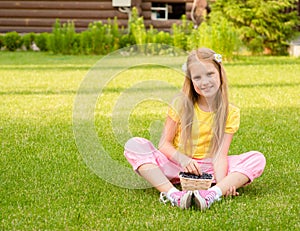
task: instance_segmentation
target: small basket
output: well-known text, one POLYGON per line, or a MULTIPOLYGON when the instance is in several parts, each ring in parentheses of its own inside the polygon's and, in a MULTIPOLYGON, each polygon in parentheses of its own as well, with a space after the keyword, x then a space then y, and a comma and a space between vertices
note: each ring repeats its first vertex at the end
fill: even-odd
POLYGON ((195 190, 206 190, 211 187, 212 182, 214 178, 210 179, 201 179, 187 178, 179 175, 181 186, 182 190, 190 191, 195 190))

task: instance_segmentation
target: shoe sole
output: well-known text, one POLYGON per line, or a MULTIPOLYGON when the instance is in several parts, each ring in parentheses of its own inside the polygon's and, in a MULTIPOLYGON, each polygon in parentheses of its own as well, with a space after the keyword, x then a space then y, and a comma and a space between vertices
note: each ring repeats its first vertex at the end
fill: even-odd
POLYGON ((183 209, 188 209, 191 205, 192 197, 193 193, 192 191, 188 191, 181 199, 180 204, 180 208, 183 209))
POLYGON ((196 207, 200 209, 202 211, 206 209, 207 209, 206 201, 200 194, 198 190, 194 190, 196 191, 193 191, 193 194, 195 199, 195 203, 196 207))

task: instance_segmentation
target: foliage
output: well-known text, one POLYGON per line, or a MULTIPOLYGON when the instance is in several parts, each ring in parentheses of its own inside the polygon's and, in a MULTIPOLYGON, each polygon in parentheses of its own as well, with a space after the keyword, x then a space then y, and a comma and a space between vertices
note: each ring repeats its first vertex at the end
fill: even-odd
POLYGON ((53 30, 50 36, 49 37, 48 43, 49 51, 53 52, 55 54, 61 53, 62 54, 76 54, 79 52, 79 48, 78 39, 76 35, 75 26, 73 21, 69 21, 66 23, 61 24, 59 19, 57 19, 54 25, 53 30))
POLYGON ((214 23, 209 24, 208 22, 203 22, 198 28, 193 30, 191 34, 187 40, 187 44, 188 50, 195 49, 201 47, 208 47, 212 49, 217 52, 221 53, 226 59, 232 59, 234 52, 238 51, 241 45, 238 40, 238 34, 236 30, 226 20, 222 20, 222 21, 218 23, 214 23))
POLYGON ((210 18, 216 22, 218 22, 224 18, 232 23, 239 31, 241 39, 248 48, 254 53, 261 53, 265 47, 271 50, 272 54, 283 54, 287 52, 288 43, 295 35, 296 30, 295 29, 299 21, 296 10, 289 12, 289 9, 294 8, 296 0, 281 0, 277 1, 269 0, 264 1, 258 0, 217 0, 212 6, 212 12, 210 18))
POLYGON ((180 24, 175 24, 175 22, 172 26, 172 30, 173 46, 181 49, 186 50, 187 48, 187 42, 188 36, 192 33, 193 29, 193 24, 192 22, 187 20, 186 16, 182 16, 182 19, 180 24))
POLYGON ((4 48, 4 36, 0 34, 0 50, 3 46, 4 48))
POLYGON ((34 41, 41 51, 48 51, 48 45, 47 47, 48 41, 50 36, 49 33, 44 32, 44 33, 37 34, 34 39, 34 41))
POLYGON ((32 32, 27 34, 26 34, 22 37, 23 41, 23 44, 27 50, 31 50, 31 46, 33 42, 35 39, 36 34, 32 32))
POLYGON ((105 54, 105 48, 106 44, 105 42, 107 39, 107 33, 106 35, 107 30, 107 26, 102 23, 101 21, 97 21, 90 24, 88 29, 89 33, 89 35, 91 38, 91 52, 94 54, 105 54))
POLYGON ((4 44, 6 48, 10 51, 14 51, 21 47, 23 42, 22 39, 22 37, 16 32, 15 31, 7 33, 4 37, 4 44))
POLYGON ((87 32, 83 32, 83 36, 81 39, 81 50, 86 51, 83 53, 103 54, 107 54, 110 52, 119 48, 120 33, 118 27, 117 20, 116 17, 112 23, 109 19, 107 24, 103 24, 101 21, 97 21, 89 24, 89 26, 87 32))
POLYGON ((60 21, 58 18, 54 24, 52 32, 49 38, 48 43, 49 50, 55 54, 61 53, 63 49, 62 45, 63 43, 63 35, 61 26, 60 21))
POLYGON ((147 36, 147 33, 145 27, 143 17, 139 17, 138 14, 138 12, 136 8, 133 8, 132 11, 131 18, 129 22, 129 36, 132 35, 134 39, 136 45, 141 45, 146 43, 147 36))

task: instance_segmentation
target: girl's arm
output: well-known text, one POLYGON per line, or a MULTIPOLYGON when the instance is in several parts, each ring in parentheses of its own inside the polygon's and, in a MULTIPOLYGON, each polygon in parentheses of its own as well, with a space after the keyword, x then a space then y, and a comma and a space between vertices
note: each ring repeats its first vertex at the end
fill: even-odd
POLYGON ((218 153, 213 159, 213 164, 215 175, 216 181, 217 183, 221 181, 227 174, 228 168, 228 162, 227 158, 229 149, 233 136, 233 134, 231 134, 225 133, 223 140, 222 145, 218 153))
POLYGON ((183 167, 186 172, 188 172, 199 175, 201 174, 200 167, 198 163, 188 156, 179 152, 174 146, 173 143, 174 138, 176 134, 176 130, 178 125, 178 123, 173 120, 168 116, 167 118, 159 145, 159 151, 163 153, 163 154, 167 156, 167 158, 183 167))

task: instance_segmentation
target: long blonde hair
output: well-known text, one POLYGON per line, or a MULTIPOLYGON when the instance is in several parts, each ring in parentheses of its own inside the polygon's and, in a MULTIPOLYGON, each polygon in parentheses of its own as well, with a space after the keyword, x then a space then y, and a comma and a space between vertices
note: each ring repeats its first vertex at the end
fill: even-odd
POLYGON ((222 63, 217 61, 214 55, 216 54, 214 51, 207 48, 201 48, 191 52, 187 59, 187 67, 185 79, 182 90, 184 94, 183 98, 180 112, 181 122, 181 127, 182 131, 181 138, 184 148, 187 153, 192 153, 192 129, 194 114, 194 106, 197 102, 200 96, 198 94, 195 90, 192 81, 189 66, 194 62, 209 62, 213 64, 219 72, 220 80, 220 86, 215 98, 213 107, 214 115, 212 131, 212 138, 210 143, 210 147, 209 151, 208 156, 213 157, 217 154, 220 147, 221 146, 225 131, 226 121, 228 113, 228 94, 226 74, 224 69, 222 63))

